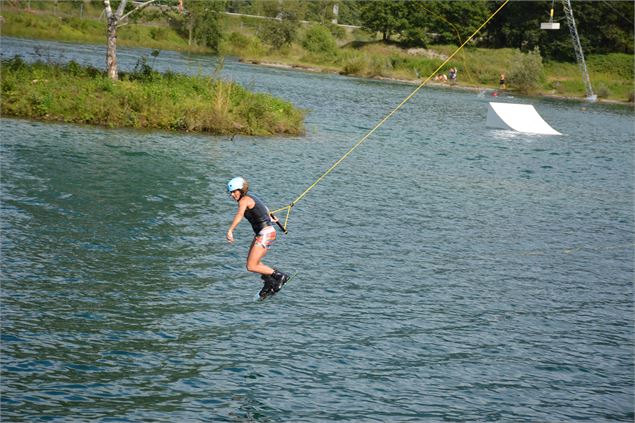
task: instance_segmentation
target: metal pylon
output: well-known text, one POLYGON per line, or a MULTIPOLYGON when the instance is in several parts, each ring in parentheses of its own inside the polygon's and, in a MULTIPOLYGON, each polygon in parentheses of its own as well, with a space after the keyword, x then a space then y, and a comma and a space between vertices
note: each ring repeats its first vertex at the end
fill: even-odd
POLYGON ((572 38, 577 61, 579 67, 583 77, 583 81, 585 85, 585 90, 588 101, 596 101, 597 97, 593 92, 583 52, 577 31, 570 0, 562 0, 562 2, 567 22, 572 38))

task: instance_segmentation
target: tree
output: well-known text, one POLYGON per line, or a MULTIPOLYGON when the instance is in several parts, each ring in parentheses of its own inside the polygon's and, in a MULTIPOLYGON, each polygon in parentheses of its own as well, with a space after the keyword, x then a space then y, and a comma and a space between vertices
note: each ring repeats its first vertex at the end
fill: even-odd
POLYGON ((297 22, 285 19, 275 19, 273 20, 268 20, 262 24, 258 32, 258 36, 260 40, 272 46, 274 50, 278 50, 285 46, 290 45, 294 40, 296 36, 297 22))
POLYGON ((579 2, 572 2, 573 11, 581 40, 586 54, 602 54, 614 52, 633 54, 634 46, 634 26, 633 17, 635 13, 635 1, 614 1, 597 3, 579 2))
POLYGON ((306 20, 317 22, 323 24, 327 24, 331 22, 334 17, 333 12, 333 6, 336 2, 333 0, 315 0, 307 2, 307 12, 305 16, 306 20))
POLYGON ((382 41, 390 41, 392 35, 400 33, 408 27, 406 2, 389 0, 378 0, 364 3, 361 7, 361 15, 362 27, 368 30, 382 33, 382 41))
POLYGON ((518 50, 516 51, 512 60, 511 68, 509 73, 508 78, 513 86, 523 93, 530 93, 538 87, 540 82, 543 77, 543 71, 544 69, 539 49, 535 46, 534 50, 527 53, 523 53, 518 50))
POLYGON ((306 50, 316 54, 320 54, 334 56, 337 54, 337 45, 335 39, 327 27, 322 25, 312 25, 306 32, 302 41, 302 45, 306 50))
POLYGON ((128 16, 141 10, 158 0, 149 0, 133 8, 126 13, 127 0, 122 0, 114 13, 111 6, 110 0, 103 0, 107 22, 107 55, 106 59, 107 65, 107 73, 112 80, 118 80, 118 67, 116 54, 117 32, 117 28, 124 25, 128 16))
POLYGON ((217 1, 209 2, 194 0, 186 1, 185 8, 185 24, 188 34, 188 45, 191 45, 193 40, 208 47, 214 52, 218 52, 218 48, 221 40, 221 32, 218 20, 219 18, 219 13, 225 6, 224 2, 217 1))
POLYGON ((402 42, 405 46, 418 47, 426 47, 432 38, 430 33, 435 31, 430 30, 434 21, 435 14, 425 2, 419 1, 406 2, 407 14, 406 13, 408 25, 403 32, 402 42))
POLYGON ((287 0, 274 2, 270 1, 263 4, 266 6, 265 15, 276 18, 267 20, 259 28, 257 34, 260 40, 270 45, 277 50, 289 45, 295 40, 299 21, 306 14, 305 6, 299 0, 287 0))
POLYGON ((486 20, 490 13, 487 2, 481 0, 475 1, 428 2, 419 2, 422 8, 426 8, 430 14, 431 23, 430 30, 437 35, 435 41, 441 43, 453 43, 459 45, 464 40, 474 33, 479 26, 486 20))
POLYGON ((338 21, 342 24, 355 25, 361 25, 360 16, 360 3, 356 0, 338 0, 339 8, 339 17, 338 21))
MULTIPOLYGON (((540 23, 548 20, 552 1, 544 1, 513 1, 488 24, 486 35, 480 39, 481 45, 492 48, 511 47, 529 51, 539 45, 545 59, 575 61, 575 55, 561 2, 555 2, 554 19, 562 25, 559 31, 540 30, 540 23)), ((582 46, 586 54, 601 54, 615 52, 633 54, 633 16, 635 12, 635 2, 629 1, 595 2, 573 1, 572 6, 577 28, 582 46)), ((491 8, 498 7, 493 2, 491 8)))

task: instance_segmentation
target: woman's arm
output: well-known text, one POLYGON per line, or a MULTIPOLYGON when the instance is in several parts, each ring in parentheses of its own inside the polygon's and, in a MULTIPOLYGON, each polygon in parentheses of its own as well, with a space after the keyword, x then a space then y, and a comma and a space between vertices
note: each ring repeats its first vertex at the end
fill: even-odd
POLYGON ((238 209, 236 213, 228 231, 227 232, 226 237, 229 243, 234 241, 233 235, 233 231, 237 226, 240 222, 244 216, 244 214, 249 204, 249 198, 245 197, 238 202, 238 209))

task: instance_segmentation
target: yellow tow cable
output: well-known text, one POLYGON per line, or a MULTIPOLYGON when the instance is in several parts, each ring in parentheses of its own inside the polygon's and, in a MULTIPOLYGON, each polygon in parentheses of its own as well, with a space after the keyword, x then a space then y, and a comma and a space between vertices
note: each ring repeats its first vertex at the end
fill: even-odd
POLYGON ((501 6, 482 24, 475 30, 473 34, 469 37, 440 65, 410 94, 367 133, 356 143, 339 159, 313 183, 306 189, 294 200, 286 206, 282 207, 271 212, 272 215, 281 211, 287 210, 286 216, 283 224, 277 223, 286 234, 287 232, 287 226, 291 210, 293 206, 302 199, 320 182, 344 160, 358 147, 365 141, 381 126, 391 117, 407 102, 442 68, 470 41, 474 38, 477 33, 501 10, 503 9, 510 0, 505 0, 501 6))

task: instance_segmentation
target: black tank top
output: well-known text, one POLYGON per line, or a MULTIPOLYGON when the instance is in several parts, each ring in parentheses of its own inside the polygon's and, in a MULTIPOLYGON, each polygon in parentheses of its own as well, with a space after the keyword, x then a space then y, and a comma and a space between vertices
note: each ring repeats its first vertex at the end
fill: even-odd
POLYGON ((246 209, 244 214, 245 218, 249 221, 255 233, 257 234, 263 229, 269 226, 272 226, 272 222, 267 208, 264 204, 260 198, 253 194, 246 195, 254 200, 255 204, 252 209, 246 209))

